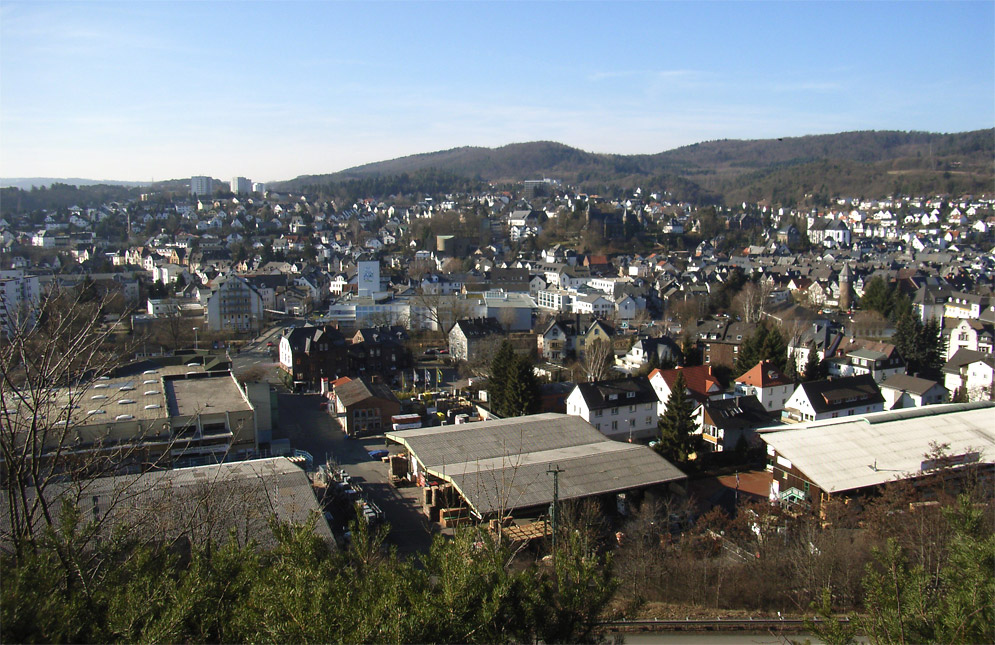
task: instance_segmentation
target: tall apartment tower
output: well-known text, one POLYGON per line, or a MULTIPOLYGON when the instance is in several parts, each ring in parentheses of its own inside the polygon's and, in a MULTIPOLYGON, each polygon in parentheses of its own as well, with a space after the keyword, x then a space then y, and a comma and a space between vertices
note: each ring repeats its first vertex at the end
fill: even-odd
POLYGON ((252 192, 252 182, 248 178, 242 177, 234 177, 231 181, 230 187, 233 194, 248 194, 252 192))
POLYGON ((194 196, 209 196, 213 194, 213 180, 211 177, 203 176, 193 176, 190 180, 190 194, 194 196))

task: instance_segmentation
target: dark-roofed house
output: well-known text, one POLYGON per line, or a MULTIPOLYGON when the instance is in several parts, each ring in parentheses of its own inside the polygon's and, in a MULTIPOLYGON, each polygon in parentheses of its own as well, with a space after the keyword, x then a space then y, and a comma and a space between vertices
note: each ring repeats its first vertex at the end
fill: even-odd
POLYGON ((399 413, 401 408, 400 403, 394 394, 386 385, 372 383, 367 377, 358 377, 334 388, 333 395, 334 411, 348 436, 356 436, 366 433, 377 434, 390 428, 390 417, 399 413))
POLYGON ((703 363, 710 364, 734 366, 738 357, 739 348, 756 330, 758 326, 754 323, 749 323, 726 318, 719 320, 712 320, 699 323, 697 327, 690 330, 691 336, 697 338, 697 343, 702 352, 703 363))
POLYGON ((279 342, 280 367, 290 375, 295 385, 317 387, 323 378, 332 380, 346 374, 347 362, 347 341, 335 326, 307 326, 290 329, 285 331, 279 342))
POLYGON ((411 367, 413 363, 411 352, 405 344, 408 338, 407 332, 400 326, 395 325, 358 329, 352 339, 352 344, 348 346, 349 366, 349 374, 380 375, 389 380, 401 370, 411 367))
POLYGON ((708 400, 697 407, 695 417, 704 440, 709 448, 715 452, 735 449, 741 440, 750 446, 757 442, 756 429, 775 425, 779 425, 755 396, 749 395, 720 399, 708 400))
POLYGON ((870 374, 861 375, 821 381, 814 381, 800 384, 785 405, 782 415, 782 420, 788 423, 795 423, 835 418, 884 411, 884 399, 877 384, 870 374))
POLYGON ((890 410, 925 406, 947 402, 948 396, 947 390, 942 384, 935 381, 911 376, 904 374, 896 374, 881 383, 881 391, 885 401, 885 409, 890 410))
POLYGON ((582 418, 611 439, 630 441, 655 437, 658 433, 657 425, 659 400, 647 377, 633 377, 614 381, 603 381, 578 384, 567 398, 567 414, 582 418))
POLYGON ((847 376, 869 374, 879 383, 892 376, 905 373, 906 369, 905 362, 893 344, 868 340, 852 340, 848 343, 840 346, 838 351, 840 355, 836 357, 827 359, 828 372, 830 376, 847 376))
POLYGON ((995 398, 995 355, 961 348, 946 362, 943 368, 945 387, 951 392, 961 389, 965 390, 968 399, 972 401, 995 398))
POLYGON ((604 497, 613 503, 604 505, 613 508, 618 495, 651 490, 666 492, 666 484, 684 481, 683 473, 648 447, 610 441, 581 419, 573 416, 549 413, 476 423, 389 432, 387 438, 403 445, 408 451, 411 477, 437 479, 453 486, 460 498, 466 512, 476 518, 534 512, 545 513, 553 499, 551 468, 558 468, 558 494, 560 501, 604 497))
POLYGON ((505 335, 504 329, 496 318, 470 318, 457 321, 449 332, 449 346, 450 356, 455 360, 467 361, 474 356, 480 345, 486 339, 505 335))

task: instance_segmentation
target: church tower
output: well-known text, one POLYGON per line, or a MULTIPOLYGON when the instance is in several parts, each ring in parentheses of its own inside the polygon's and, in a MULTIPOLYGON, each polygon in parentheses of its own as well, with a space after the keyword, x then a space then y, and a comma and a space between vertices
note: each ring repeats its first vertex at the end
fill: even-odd
POLYGON ((853 307, 852 296, 852 276, 848 263, 844 263, 843 269, 841 271, 839 277, 839 307, 841 311, 849 311, 853 307))

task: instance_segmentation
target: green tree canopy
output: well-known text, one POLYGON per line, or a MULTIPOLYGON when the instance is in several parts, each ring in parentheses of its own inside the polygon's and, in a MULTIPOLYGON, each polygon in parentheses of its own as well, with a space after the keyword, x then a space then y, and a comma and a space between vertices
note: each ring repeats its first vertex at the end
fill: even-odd
POLYGON ((520 416, 534 414, 540 411, 541 400, 538 381, 535 375, 533 363, 526 355, 516 355, 513 360, 503 396, 503 403, 500 415, 506 417, 520 416))
POLYGON ((780 371, 785 372, 787 365, 787 342, 779 329, 762 321, 758 326, 755 332, 740 345, 738 356, 733 371, 735 377, 743 374, 763 360, 771 361, 780 371))
POLYGON ((492 411, 501 416, 505 406, 506 394, 514 366, 515 360, 515 355, 513 347, 509 341, 505 340, 501 344, 492 359, 489 372, 488 391, 492 411))
POLYGON ((934 318, 924 324, 914 313, 908 312, 899 319, 893 338, 896 348, 906 363, 907 373, 929 379, 939 379, 942 375, 942 369, 945 358, 945 341, 938 321, 934 318))

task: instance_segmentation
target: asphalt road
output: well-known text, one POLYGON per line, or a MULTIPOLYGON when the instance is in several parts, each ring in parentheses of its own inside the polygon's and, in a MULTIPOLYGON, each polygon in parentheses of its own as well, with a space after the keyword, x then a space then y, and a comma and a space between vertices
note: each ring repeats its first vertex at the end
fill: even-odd
MULTIPOLYGON (((278 342, 286 323, 266 330, 237 354, 232 356, 233 372, 237 374, 249 368, 261 367, 266 371, 265 379, 278 390, 279 420, 273 431, 273 439, 289 438, 292 448, 306 451, 312 455, 316 465, 330 461, 342 468, 361 486, 367 498, 381 509, 390 528, 388 539, 401 553, 427 553, 435 528, 421 511, 420 489, 416 487, 396 488, 389 484, 387 464, 369 457, 368 451, 385 448, 384 437, 380 435, 347 440, 333 419, 320 406, 325 398, 316 394, 296 394, 288 392, 282 381, 278 363, 278 342), (270 341, 275 346, 266 347, 270 341)), ((445 379, 455 376, 454 371, 439 364, 445 379)), ((394 446, 391 452, 398 452, 398 447, 394 446)), ((435 365, 431 369, 434 376, 435 365)))
MULTIPOLYGON (((428 551, 434 529, 422 512, 419 497, 422 490, 416 487, 396 488, 389 484, 387 465, 381 461, 371 459, 367 451, 385 448, 384 437, 380 435, 347 440, 331 417, 319 407, 324 398, 315 394, 294 394, 281 392, 279 396, 280 416, 280 428, 274 431, 274 438, 288 438, 295 449, 305 450, 313 456, 317 465, 328 460, 343 468, 362 489, 365 495, 381 509, 390 528, 388 539, 402 553, 424 553, 428 551)), ((391 452, 398 452, 395 445, 391 452)))
POLYGON ((272 383, 278 383, 280 379, 277 366, 278 362, 278 351, 279 339, 287 323, 265 329, 257 338, 243 346, 239 353, 231 355, 233 372, 237 374, 251 368, 260 367, 267 371, 266 380, 272 383), (267 347, 267 342, 273 342, 273 347, 267 347))

